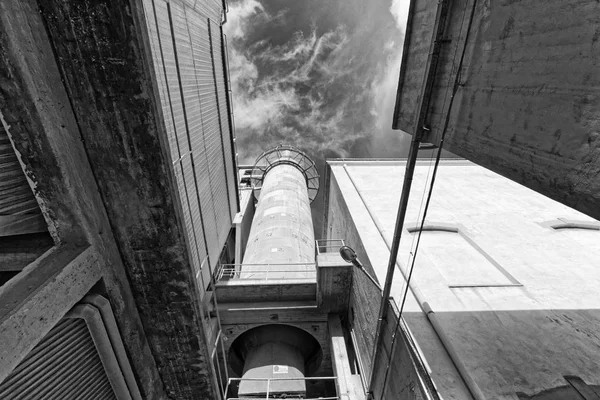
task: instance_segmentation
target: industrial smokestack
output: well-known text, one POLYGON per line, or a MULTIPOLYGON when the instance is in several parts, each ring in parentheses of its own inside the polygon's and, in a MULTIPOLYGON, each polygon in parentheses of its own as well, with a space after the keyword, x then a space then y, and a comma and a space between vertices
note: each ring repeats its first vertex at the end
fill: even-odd
POLYGON ((258 203, 249 236, 241 269, 243 279, 266 279, 266 264, 269 268, 268 279, 305 278, 314 276, 315 244, 310 205, 319 190, 319 177, 314 162, 301 151, 289 146, 279 146, 262 154, 257 160, 252 171, 251 180, 258 203))
MULTIPOLYGON (((264 153, 257 159, 252 172, 251 181, 258 203, 252 223, 240 272, 240 279, 280 280, 316 277, 315 264, 315 244, 310 205, 319 190, 319 177, 314 162, 301 151, 289 146, 281 145, 264 153)), ((306 385, 303 379, 316 363, 317 354, 321 354, 320 346, 312 336, 301 329, 286 325, 267 325, 247 332, 236 340, 236 345, 232 347, 242 368, 242 379, 238 392, 238 397, 249 397, 264 396, 266 392, 266 381, 259 380, 278 378, 270 382, 268 392, 271 397, 302 398, 306 392, 306 385)))

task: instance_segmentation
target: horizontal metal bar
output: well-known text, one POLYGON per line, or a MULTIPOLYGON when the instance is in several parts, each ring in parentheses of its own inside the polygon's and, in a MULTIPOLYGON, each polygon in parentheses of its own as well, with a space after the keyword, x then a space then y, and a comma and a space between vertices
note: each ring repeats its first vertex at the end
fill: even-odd
POLYGON ((322 377, 288 378, 229 378, 229 382, 238 381, 272 381, 276 380, 281 381, 294 381, 303 380, 307 381, 324 380, 335 380, 339 379, 335 376, 328 377, 322 377))
POLYGON ((496 287, 522 287, 523 285, 519 283, 508 283, 506 284, 460 284, 448 285, 449 288, 477 288, 496 287))
MULTIPOLYGON (((340 398, 336 396, 337 397, 328 397, 308 398, 303 398, 303 400, 339 400, 340 398)), ((227 400, 247 400, 250 398, 246 397, 242 398, 236 397, 227 397, 227 400)), ((271 398, 264 397, 254 397, 253 395, 252 399, 257 400, 265 399, 266 400, 271 398)))
POLYGON ((265 263, 249 264, 243 263, 245 264, 221 264, 222 267, 228 267, 249 266, 277 266, 298 265, 302 265, 313 266, 317 264, 313 263, 275 263, 269 264, 271 263, 265 263))
POLYGON ((263 272, 316 272, 316 270, 313 271, 305 269, 263 269, 243 270, 227 269, 223 269, 224 272, 248 273, 263 272))

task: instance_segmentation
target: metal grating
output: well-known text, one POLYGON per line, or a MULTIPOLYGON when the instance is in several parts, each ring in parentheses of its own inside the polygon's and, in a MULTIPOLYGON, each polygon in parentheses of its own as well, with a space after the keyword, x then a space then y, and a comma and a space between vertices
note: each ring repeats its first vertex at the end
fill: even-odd
POLYGON ((233 218, 237 209, 235 178, 230 138, 231 132, 227 107, 227 97, 222 55, 221 24, 222 2, 215 0, 172 2, 145 0, 146 15, 158 86, 178 188, 184 211, 184 219, 192 252, 194 268, 208 255, 211 270, 215 268, 222 248, 229 234, 233 218), (215 42, 211 43, 209 23, 215 34, 215 42), (178 171, 177 162, 182 167, 178 171))
POLYGON ((220 41, 218 45, 214 44, 214 36, 220 37, 220 29, 208 26, 209 30, 211 51, 211 61, 213 82, 211 94, 212 104, 215 103, 215 112, 210 113, 210 123, 206 129, 206 135, 210 137, 211 147, 207 148, 210 166, 211 164, 217 167, 210 170, 211 176, 211 186, 215 208, 215 212, 217 220, 219 243, 225 243, 231 226, 232 218, 230 208, 227 177, 227 171, 225 163, 223 144, 223 137, 221 127, 221 112, 226 109, 226 105, 219 103, 218 99, 216 79, 216 63, 223 64, 220 58, 215 62, 214 52, 217 46, 220 53, 220 41))
POLYGON ((216 96, 211 96, 211 88, 214 88, 212 65, 207 20, 189 12, 187 20, 190 34, 192 51, 195 69, 196 89, 200 104, 200 112, 202 119, 202 133, 191 136, 196 175, 206 235, 211 270, 215 268, 224 239, 219 237, 218 231, 219 221, 215 205, 216 200, 214 187, 218 184, 214 179, 215 171, 219 166, 211 155, 215 150, 215 142, 211 132, 214 128, 214 117, 217 109, 216 96))
POLYGON ((219 106, 220 122, 222 145, 223 150, 229 202, 230 215, 232 220, 237 212, 236 189, 236 175, 234 171, 234 162, 231 144, 232 130, 230 123, 229 112, 227 101, 227 92, 225 82, 226 78, 223 61, 223 39, 221 30, 219 26, 211 22, 211 34, 216 87, 219 106))
POLYGON ((81 319, 64 319, 55 326, 34 348, 27 356, 0 385, 0 398, 6 400, 17 399, 24 400, 55 399, 104 400, 117 399, 106 374, 85 321, 81 319))
POLYGON ((145 0, 144 5, 146 13, 149 30, 149 34, 152 50, 153 60, 163 114, 164 120, 166 127, 170 153, 173 161, 179 160, 180 156, 179 147, 175 130, 170 98, 169 84, 173 84, 172 80, 167 82, 167 75, 176 73, 170 28, 170 24, 167 12, 167 7, 165 1, 159 1, 145 0), (154 7, 156 7, 156 15, 154 12, 154 7))
POLYGON ((200 110, 200 104, 196 88, 195 69, 185 9, 172 2, 171 9, 177 61, 185 122, 185 130, 177 132, 182 147, 182 156, 181 160, 191 218, 187 226, 188 234, 195 242, 192 251, 195 255, 193 262, 195 270, 200 271, 200 261, 206 256, 205 233, 202 215, 204 211, 200 206, 197 184, 198 177, 194 167, 193 151, 197 151, 192 145, 191 138, 202 135, 202 120, 200 110), (184 147, 186 154, 183 153, 184 147))
POLYGON ((198 13, 220 24, 221 23, 223 6, 222 1, 218 0, 183 0, 183 3, 188 7, 198 13))
POLYGON ((36 200, 25 176, 18 159, 3 125, 0 123, 0 215, 41 214, 36 200))
MULTIPOLYGON (((188 137, 188 125, 194 130, 199 122, 187 120, 181 96, 179 78, 181 74, 183 94, 186 104, 189 100, 189 82, 185 81, 186 73, 189 75, 191 55, 179 46, 176 50, 173 45, 173 39, 167 5, 164 1, 154 2, 146 0, 145 4, 154 63, 166 130, 168 138, 177 188, 182 205, 183 217, 191 258, 191 262, 195 270, 200 271, 200 261, 206 257, 206 249, 194 173, 188 137), (153 3, 156 8, 156 20, 154 15, 153 3)), ((178 20, 182 19, 183 10, 178 4, 170 4, 171 18, 178 20)), ((175 22, 175 40, 181 43, 182 31, 182 25, 184 38, 187 34, 185 24, 175 22)))
POLYGON ((175 134, 177 143, 181 157, 188 152, 189 146, 187 138, 187 131, 184 111, 184 107, 180 90, 178 64, 176 49, 173 44, 173 40, 171 28, 170 12, 177 12, 178 7, 176 3, 170 3, 170 10, 163 1, 155 1, 157 18, 164 64, 171 108, 175 130, 175 134))

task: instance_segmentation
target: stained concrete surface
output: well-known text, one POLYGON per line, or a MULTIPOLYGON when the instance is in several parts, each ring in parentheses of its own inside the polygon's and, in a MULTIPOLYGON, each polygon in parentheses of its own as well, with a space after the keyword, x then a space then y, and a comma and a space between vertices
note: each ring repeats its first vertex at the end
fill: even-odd
MULTIPOLYGON (((600 325, 600 301, 596 293, 600 280, 596 262, 600 254, 599 230, 558 231, 544 226, 543 222, 560 218, 594 222, 591 218, 484 169, 463 161, 445 161, 440 167, 427 220, 458 225, 491 257, 523 286, 450 288, 448 279, 443 273, 445 266, 454 262, 452 256, 443 258, 432 249, 420 248, 412 281, 430 305, 467 368, 488 398, 516 399, 516 391, 530 395, 565 384, 564 375, 577 375, 590 384, 597 384, 600 343, 596 328, 600 325)), ((371 163, 346 161, 347 169, 383 231, 377 228, 340 162, 332 166, 332 174, 348 209, 329 210, 328 226, 336 227, 339 219, 350 218, 356 225, 360 241, 377 276, 383 280, 389 252, 381 235, 391 241, 404 169, 403 162, 371 163)), ((441 393, 449 398, 469 398, 468 393, 413 295, 409 292, 403 313, 432 370, 432 376, 441 393)), ((407 218, 407 224, 417 223, 427 177, 431 172, 429 163, 421 162, 417 167, 407 218)), ((406 269, 414 237, 404 230, 398 258, 401 267, 406 269)), ((399 300, 404 289, 402 274, 397 269, 391 294, 399 300)), ((454 280, 468 280, 469 276, 461 275, 454 280)))
MULTIPOLYGON (((600 218, 600 61, 600 3, 583 0, 573 1, 552 0, 543 2, 519 1, 479 1, 476 6, 456 95, 452 108, 444 148, 595 218, 600 218)), ((435 17, 439 2, 435 0, 414 0, 412 13, 408 25, 394 121, 394 128, 414 133, 423 87, 425 68, 430 57, 435 17)), ((450 103, 450 93, 458 71, 457 65, 464 46, 473 0, 462 0, 451 3, 437 70, 434 76, 431 103, 425 111, 425 141, 439 143, 450 103)))

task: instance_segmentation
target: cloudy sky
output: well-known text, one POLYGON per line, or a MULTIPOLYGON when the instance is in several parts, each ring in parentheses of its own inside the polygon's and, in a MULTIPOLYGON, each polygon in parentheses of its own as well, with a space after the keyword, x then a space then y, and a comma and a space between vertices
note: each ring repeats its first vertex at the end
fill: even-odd
POLYGON ((241 163, 251 164, 261 152, 280 143, 291 144, 301 148, 317 159, 328 157, 391 157, 404 155, 408 139, 400 132, 391 130, 392 118, 409 0, 231 0, 225 32, 228 38, 230 70, 234 100, 234 114, 241 163))
MULTIPOLYGON (((343 157, 395 157, 406 156, 410 137, 391 128, 409 0, 229 0, 228 22, 224 26, 228 41, 229 63, 234 102, 234 114, 240 164, 252 164, 260 153, 280 143, 294 145, 307 152, 317 163, 322 172, 324 158, 343 157)), ((321 207, 318 201, 313 204, 317 236, 319 231, 321 207)))

